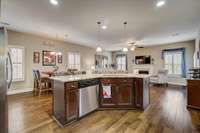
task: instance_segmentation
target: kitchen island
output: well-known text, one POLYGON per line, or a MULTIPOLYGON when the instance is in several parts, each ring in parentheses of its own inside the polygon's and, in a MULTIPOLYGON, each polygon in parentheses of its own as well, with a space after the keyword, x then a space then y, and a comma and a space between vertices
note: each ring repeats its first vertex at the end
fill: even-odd
POLYGON ((94 74, 90 75, 82 75, 66 76, 62 76, 50 77, 51 81, 53 90, 53 118, 57 121, 60 126, 63 126, 68 124, 79 119, 96 110, 115 109, 139 109, 143 110, 147 108, 149 104, 150 100, 149 91, 149 75, 121 74, 94 74))

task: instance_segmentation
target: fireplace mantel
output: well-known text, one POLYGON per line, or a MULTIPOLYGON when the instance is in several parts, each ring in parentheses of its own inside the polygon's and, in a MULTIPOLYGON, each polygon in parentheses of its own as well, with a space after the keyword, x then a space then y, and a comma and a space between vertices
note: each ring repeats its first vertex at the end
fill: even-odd
POLYGON ((133 73, 136 74, 142 74, 139 72, 143 72, 147 71, 149 75, 153 75, 154 71, 153 67, 155 66, 152 65, 134 65, 132 71, 133 69, 133 73))

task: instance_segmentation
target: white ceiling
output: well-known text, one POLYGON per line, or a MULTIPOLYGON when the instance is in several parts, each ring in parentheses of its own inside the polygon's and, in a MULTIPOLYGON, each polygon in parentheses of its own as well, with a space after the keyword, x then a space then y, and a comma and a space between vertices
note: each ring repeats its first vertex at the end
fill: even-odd
POLYGON ((97 34, 97 21, 101 21, 108 25, 108 29, 101 31, 101 41, 100 46, 106 50, 116 50, 128 45, 127 41, 139 40, 137 43, 144 46, 149 45, 155 45, 188 40, 194 39, 196 37, 196 33, 200 27, 200 0, 167 0, 167 4, 160 8, 156 8, 156 0, 60 0, 59 5, 55 6, 51 5, 48 0, 2 0, 2 21, 6 22, 10 24, 9 28, 20 31, 43 35, 61 39, 71 42, 96 47, 98 43, 97 34), (122 39, 123 27, 123 22, 128 21, 127 28, 127 35, 126 40, 122 39), (67 40, 65 37, 66 33, 68 35, 67 40))

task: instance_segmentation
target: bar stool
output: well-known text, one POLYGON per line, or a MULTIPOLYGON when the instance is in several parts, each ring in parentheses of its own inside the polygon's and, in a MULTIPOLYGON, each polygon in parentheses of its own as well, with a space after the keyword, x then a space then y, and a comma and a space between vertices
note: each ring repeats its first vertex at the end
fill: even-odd
POLYGON ((41 77, 39 70, 33 70, 34 80, 34 95, 37 95, 37 91, 39 96, 43 93, 41 92, 47 92, 51 90, 51 88, 49 86, 49 81, 48 77, 41 77))

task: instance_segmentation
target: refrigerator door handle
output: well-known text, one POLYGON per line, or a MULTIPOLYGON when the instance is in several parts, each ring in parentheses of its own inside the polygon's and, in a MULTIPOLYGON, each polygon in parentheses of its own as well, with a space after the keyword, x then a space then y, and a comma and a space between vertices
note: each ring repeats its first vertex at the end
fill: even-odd
POLYGON ((8 85, 8 90, 10 88, 12 83, 13 77, 13 68, 11 56, 9 52, 8 53, 8 59, 10 63, 10 77, 11 77, 9 82, 8 85))

